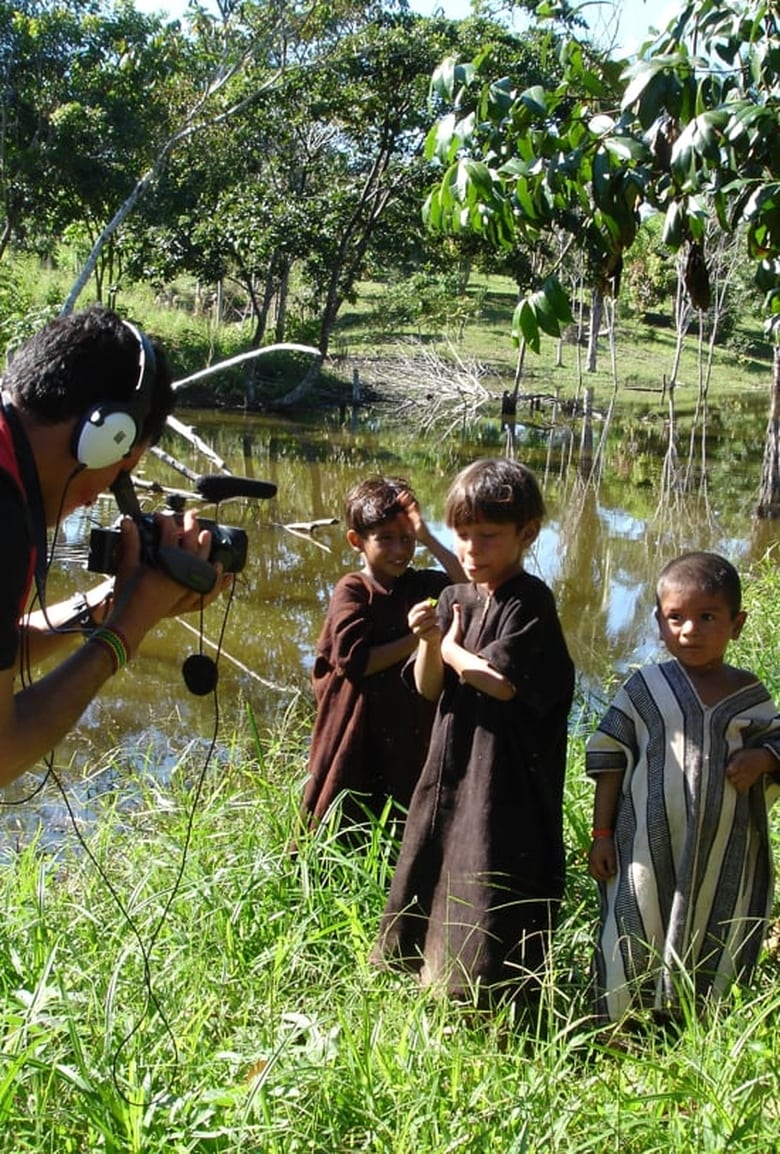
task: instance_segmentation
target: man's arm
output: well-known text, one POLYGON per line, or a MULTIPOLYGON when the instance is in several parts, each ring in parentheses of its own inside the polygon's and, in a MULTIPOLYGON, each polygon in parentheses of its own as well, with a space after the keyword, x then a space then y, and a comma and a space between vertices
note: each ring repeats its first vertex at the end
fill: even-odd
POLYGON ((51 750, 73 727, 89 703, 112 673, 113 667, 110 656, 101 646, 87 644, 38 681, 15 693, 15 674, 13 669, 0 671, 0 786, 7 785, 51 750))
MULTIPOLYGON (((32 684, 17 691, 15 669, 0 670, 0 786, 7 785, 58 744, 74 726, 89 703, 117 668, 116 653, 112 646, 96 639, 89 640, 54 669, 32 684)), ((114 606, 104 624, 108 630, 115 630, 121 648, 127 648, 129 658, 134 655, 145 635, 163 618, 197 610, 211 602, 225 586, 220 575, 212 592, 203 596, 179 584, 161 570, 140 564, 140 544, 136 526, 128 519, 122 523, 122 543, 114 606)), ((183 530, 170 518, 160 517, 161 544, 180 547, 207 560, 210 548, 210 534, 200 530, 194 514, 187 513, 183 530)))
POLYGON ((22 624, 21 659, 27 665, 34 667, 55 654, 83 639, 84 634, 106 620, 113 594, 114 580, 110 578, 97 586, 73 597, 27 614, 22 624))

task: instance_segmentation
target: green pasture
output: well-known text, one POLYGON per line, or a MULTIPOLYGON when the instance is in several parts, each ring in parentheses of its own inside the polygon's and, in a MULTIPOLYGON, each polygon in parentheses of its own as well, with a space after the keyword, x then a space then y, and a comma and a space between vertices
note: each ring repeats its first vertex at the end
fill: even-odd
MULTIPOLYGON (((354 368, 373 361, 426 354, 480 368, 482 384, 498 395, 513 387, 518 353, 510 332, 517 291, 508 278, 473 275, 466 290, 456 295, 434 281, 363 282, 356 300, 342 308, 318 386, 311 396, 311 405, 350 399, 354 368)), ((596 411, 605 409, 614 395, 622 411, 667 411, 675 356, 676 337, 670 311, 643 317, 631 314, 625 301, 617 302, 614 353, 603 327, 596 372, 585 372, 586 347, 573 325, 563 333, 562 343, 545 336, 539 354, 525 353, 520 393, 570 399, 592 388, 596 411)), ((161 290, 145 284, 120 285, 110 302, 162 340, 170 356, 175 377, 183 377, 251 348, 251 324, 241 318, 245 302, 225 291, 224 318, 217 325, 210 310, 198 302, 212 300, 191 282, 178 282, 161 290)), ((772 350, 764 338, 760 316, 746 315, 733 325, 727 339, 716 344, 710 354, 708 333, 699 334, 696 319, 685 336, 676 377, 675 404, 677 417, 684 421, 694 413, 703 384, 711 406, 726 398, 768 395, 772 377, 772 350)), ((0 281, 0 345, 15 345, 48 317, 55 315, 70 289, 74 272, 65 260, 55 267, 42 267, 36 259, 18 257, 0 281)), ((299 381, 310 361, 305 355, 288 353, 261 357, 256 363, 258 404, 268 405, 299 381)), ((246 365, 215 376, 181 394, 183 404, 242 405, 246 365)), ((290 325, 287 339, 309 344, 315 337, 303 311, 290 325)), ((88 285, 77 306, 91 304, 92 285, 88 285)))

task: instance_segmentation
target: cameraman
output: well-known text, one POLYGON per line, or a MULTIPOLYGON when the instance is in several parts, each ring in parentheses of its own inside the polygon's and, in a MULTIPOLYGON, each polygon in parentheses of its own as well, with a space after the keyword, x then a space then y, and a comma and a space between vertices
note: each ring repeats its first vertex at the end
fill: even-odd
MULTIPOLYGON (((138 329, 106 308, 95 306, 51 321, 16 352, 2 379, 0 418, 0 521, 4 538, 0 585, 0 787, 6 785, 45 755, 69 732, 103 684, 135 654, 144 636, 164 618, 199 609, 217 596, 225 583, 220 576, 208 596, 189 590, 157 568, 141 563, 141 541, 134 521, 123 518, 116 577, 68 602, 46 605, 47 529, 58 530, 66 517, 80 506, 88 506, 124 472, 133 470, 146 449, 159 439, 174 402, 170 372, 162 349, 138 329), (84 635, 88 640, 38 680, 30 682, 29 669, 84 635), (39 607, 29 612, 32 599, 39 607)), ((210 534, 200 529, 194 513, 187 513, 181 526, 171 517, 159 516, 160 544, 183 549, 205 560, 209 557, 210 534)))

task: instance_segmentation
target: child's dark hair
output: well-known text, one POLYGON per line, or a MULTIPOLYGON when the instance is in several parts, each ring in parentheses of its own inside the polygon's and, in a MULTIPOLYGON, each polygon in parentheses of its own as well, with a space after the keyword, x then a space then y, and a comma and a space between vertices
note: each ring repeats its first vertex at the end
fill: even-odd
POLYGON ((412 501, 417 501, 414 493, 407 481, 400 477, 385 477, 376 475, 361 481, 348 492, 344 504, 345 521, 348 528, 364 536, 388 520, 405 511, 405 505, 400 501, 401 494, 408 494, 412 501))
POLYGON ((520 527, 535 519, 541 520, 545 514, 544 500, 536 478, 528 468, 517 462, 503 458, 482 458, 462 470, 451 485, 445 505, 445 518, 447 526, 451 528, 483 521, 499 523, 511 522, 520 527))
POLYGON ((700 551, 683 554, 669 562, 660 573, 656 588, 656 599, 658 604, 666 586, 679 586, 691 588, 704 593, 721 595, 726 601, 733 617, 741 611, 741 582, 738 572, 730 562, 718 554, 700 551))

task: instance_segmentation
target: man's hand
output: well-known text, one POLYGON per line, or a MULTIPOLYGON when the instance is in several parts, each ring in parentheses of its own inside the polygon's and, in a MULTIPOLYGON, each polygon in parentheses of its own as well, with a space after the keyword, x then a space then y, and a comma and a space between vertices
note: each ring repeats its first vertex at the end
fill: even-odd
MULTIPOLYGON (((223 575, 221 565, 213 565, 216 579, 211 590, 206 593, 195 591, 178 582, 162 568, 143 564, 141 560, 141 543, 138 528, 132 518, 124 518, 120 524, 121 538, 115 590, 115 610, 108 620, 127 630, 133 649, 148 631, 162 619, 200 610, 214 601, 230 581, 230 575, 223 575)), ((160 548, 179 549, 207 563, 211 545, 211 533, 201 528, 194 512, 188 511, 181 520, 160 513, 156 518, 160 548)))

